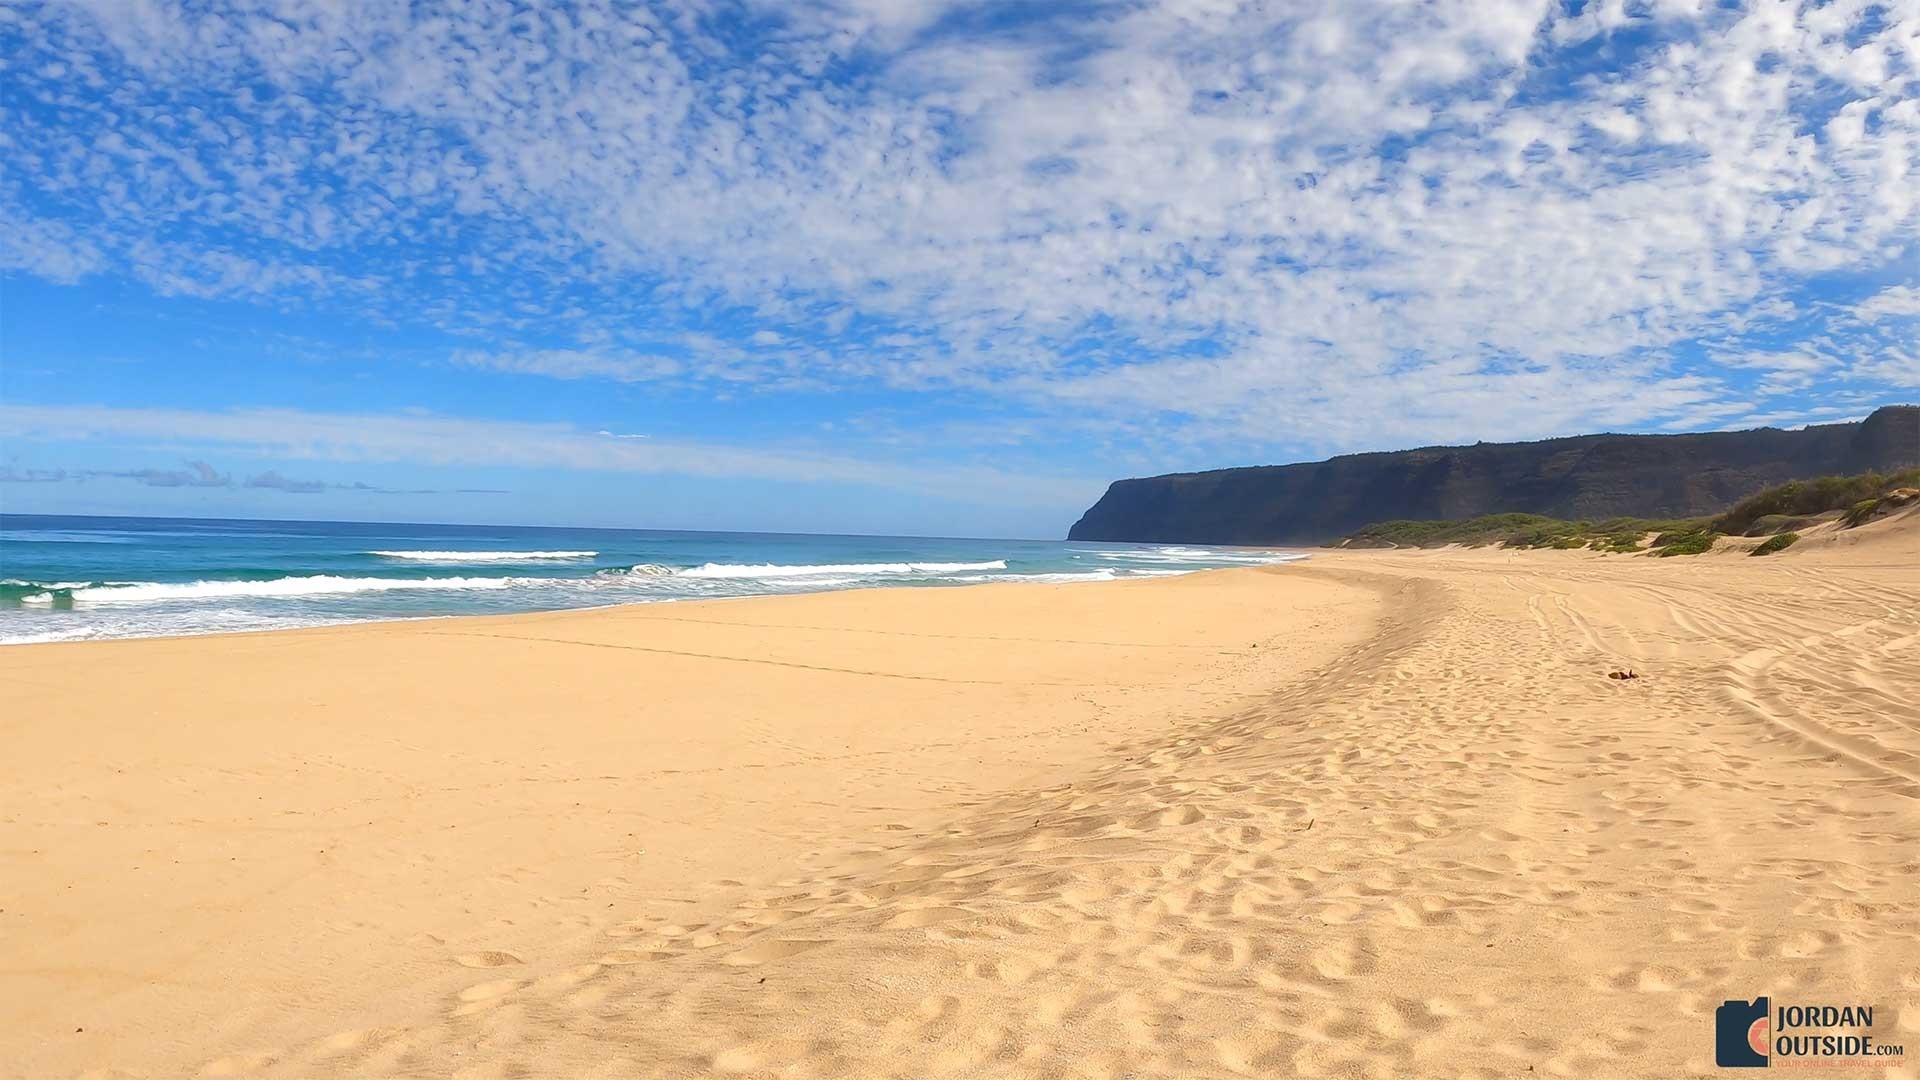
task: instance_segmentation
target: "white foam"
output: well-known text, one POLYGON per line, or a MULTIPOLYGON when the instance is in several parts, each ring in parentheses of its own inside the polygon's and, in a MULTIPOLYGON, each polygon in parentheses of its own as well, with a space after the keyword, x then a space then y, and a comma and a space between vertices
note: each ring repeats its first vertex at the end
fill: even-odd
POLYGON ((540 561, 585 559, 597 556, 598 551, 570 550, 540 551, 472 551, 442 550, 374 550, 366 554, 392 559, 444 563, 534 562, 540 561))
POLYGON ((110 629, 101 627, 79 627, 51 631, 24 633, 0 636, 0 645, 32 644, 114 637, 131 635, 118 633, 110 629))
POLYGON ((676 573, 674 568, 658 564, 638 564, 631 567, 618 569, 610 568, 596 571, 595 577, 601 579, 631 577, 654 577, 669 576, 676 573))
POLYGON ((192 635, 299 628, 355 621, 349 617, 328 617, 311 614, 293 615, 270 615, 233 607, 187 608, 161 607, 114 611, 111 616, 89 616, 83 611, 67 612, 56 615, 35 613, 26 628, 0 634, 0 645, 105 639, 192 635))
POLYGON ((493 590, 513 587, 516 579, 463 577, 407 579, 387 578, 347 578, 328 574, 257 581, 213 580, 179 583, 145 583, 77 589, 71 594, 76 603, 95 604, 140 603, 246 597, 283 598, 408 590, 493 590))
POLYGON ((985 574, 963 575, 953 580, 970 583, 993 582, 1059 583, 1117 580, 1123 572, 1115 568, 1102 568, 1097 570, 1077 572, 1053 572, 1022 574, 985 574))
POLYGON ((972 563, 891 563, 792 565, 761 564, 757 565, 708 563, 702 566, 679 571, 678 576, 700 579, 779 578, 818 576, 931 575, 984 570, 1006 570, 1005 560, 972 563))
POLYGON ((1276 552, 1267 553, 1238 551, 1228 552, 1173 546, 1167 546, 1148 551, 1115 551, 1098 553, 1101 558, 1112 561, 1163 563, 1194 563, 1271 564, 1295 561, 1306 557, 1302 555, 1276 552))

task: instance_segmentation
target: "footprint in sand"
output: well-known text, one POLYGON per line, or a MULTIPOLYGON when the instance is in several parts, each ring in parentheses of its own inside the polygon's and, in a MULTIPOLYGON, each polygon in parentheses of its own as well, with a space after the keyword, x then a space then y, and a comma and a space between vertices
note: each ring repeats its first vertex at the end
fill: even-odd
POLYGON ((202 1068, 199 1075, 208 1078, 238 1076, 263 1069, 275 1061, 275 1055, 258 1052, 232 1055, 209 1062, 202 1068))
POLYGON ((521 958, 512 953, 501 951, 482 951, 455 956, 454 962, 466 968, 494 968, 522 964, 521 958))
POLYGON ((596 963, 612 966, 622 966, 647 963, 653 961, 673 958, 674 953, 658 950, 622 948, 598 957, 596 963))
POLYGON ((790 957, 830 943, 826 940, 810 939, 771 939, 753 944, 725 957, 725 963, 738 966, 750 966, 790 957))
POLYGON ((458 997, 460 1001, 469 1004, 488 1001, 505 995, 516 989, 521 985, 519 980, 509 978, 490 981, 469 987, 459 992, 458 997))
POLYGON ((928 927, 940 923, 970 917, 975 913, 960 908, 950 907, 932 907, 907 910, 887 920, 883 925, 891 929, 928 927))

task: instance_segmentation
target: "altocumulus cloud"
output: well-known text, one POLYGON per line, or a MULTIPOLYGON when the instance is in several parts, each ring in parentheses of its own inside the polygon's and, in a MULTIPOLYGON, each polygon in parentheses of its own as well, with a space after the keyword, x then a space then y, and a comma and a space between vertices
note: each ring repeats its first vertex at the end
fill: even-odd
POLYGON ((703 4, 523 6, 504 2, 137 5, 98 0, 0 11, 10 116, 0 261, 54 281, 125 272, 163 293, 347 306, 496 343, 447 357, 475 371, 573 379, 954 393, 1015 406, 1056 425, 1151 424, 1171 437, 1296 442, 1325 448, 1602 426, 1730 424, 1769 415, 1815 416, 1802 394, 1847 411, 1919 382, 1912 283, 1920 186, 1920 10, 1910 3, 1488 0, 1456 4, 1323 0, 1284 4, 742 4, 727 18, 703 4), (1789 368, 1724 361, 1753 352, 1804 356, 1789 368))

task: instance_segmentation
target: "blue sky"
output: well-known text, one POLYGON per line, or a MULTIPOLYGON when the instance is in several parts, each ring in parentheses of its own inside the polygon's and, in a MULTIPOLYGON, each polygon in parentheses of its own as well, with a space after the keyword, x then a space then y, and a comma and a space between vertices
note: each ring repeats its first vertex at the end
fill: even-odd
POLYGON ((0 506, 10 512, 173 514, 1029 536, 1059 535, 1113 477, 1449 442, 1832 422, 1920 396, 1920 13, 1909 3, 1192 3, 952 4, 931 0, 637 4, 143 3, 106 0, 0 8, 0 506))

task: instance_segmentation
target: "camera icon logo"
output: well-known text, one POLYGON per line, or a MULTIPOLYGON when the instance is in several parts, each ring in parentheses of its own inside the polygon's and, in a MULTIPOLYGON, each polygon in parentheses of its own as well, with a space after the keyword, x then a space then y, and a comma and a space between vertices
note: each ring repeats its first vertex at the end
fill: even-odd
POLYGON ((1770 1026, 1769 1021, 1770 999, 1762 995, 1752 1001, 1728 1000, 1717 1008, 1715 1016, 1716 1049, 1715 1060, 1717 1065, 1724 1068, 1744 1068, 1769 1067, 1770 1026))

